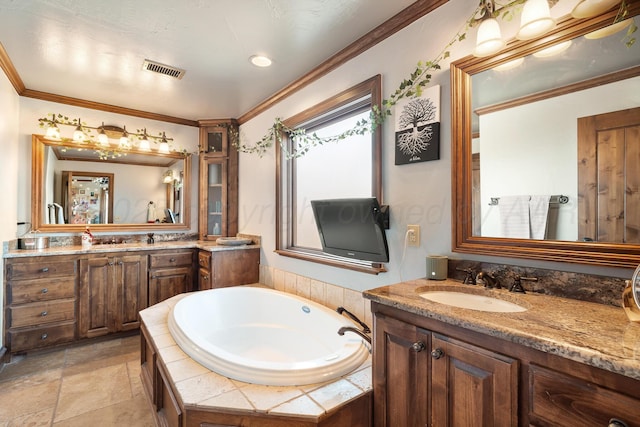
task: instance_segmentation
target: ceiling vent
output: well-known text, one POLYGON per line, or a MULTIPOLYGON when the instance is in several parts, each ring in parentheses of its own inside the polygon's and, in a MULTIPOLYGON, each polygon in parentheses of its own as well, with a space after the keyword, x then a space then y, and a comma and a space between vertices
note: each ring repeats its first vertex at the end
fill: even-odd
POLYGON ((166 75, 178 79, 182 79, 186 71, 182 69, 176 67, 170 66, 153 61, 145 59, 143 63, 142 69, 161 74, 166 75))

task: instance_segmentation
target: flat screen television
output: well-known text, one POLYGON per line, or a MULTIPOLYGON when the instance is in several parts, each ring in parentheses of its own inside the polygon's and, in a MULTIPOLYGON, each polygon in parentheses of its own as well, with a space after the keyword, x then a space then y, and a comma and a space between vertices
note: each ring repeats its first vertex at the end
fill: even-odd
POLYGON ((323 250, 326 253, 356 260, 384 263, 389 261, 388 248, 385 231, 388 226, 388 211, 386 206, 381 207, 375 197, 370 198, 359 198, 316 200, 311 201, 313 211, 323 250))

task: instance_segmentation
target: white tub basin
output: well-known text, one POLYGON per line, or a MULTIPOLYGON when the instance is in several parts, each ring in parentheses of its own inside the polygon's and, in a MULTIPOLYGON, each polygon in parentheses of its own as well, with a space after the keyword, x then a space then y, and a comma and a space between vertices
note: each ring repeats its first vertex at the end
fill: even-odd
POLYGON ((421 297, 427 300, 451 306, 488 312, 522 312, 527 310, 527 308, 511 302, 500 299, 487 296, 454 291, 430 291, 419 294, 421 297))

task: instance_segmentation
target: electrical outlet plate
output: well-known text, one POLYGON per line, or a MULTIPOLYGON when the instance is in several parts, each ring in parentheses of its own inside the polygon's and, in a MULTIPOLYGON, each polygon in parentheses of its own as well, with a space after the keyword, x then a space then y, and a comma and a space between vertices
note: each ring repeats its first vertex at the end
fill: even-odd
POLYGON ((407 232, 409 232, 408 239, 407 238, 408 244, 408 246, 417 247, 421 246, 420 245, 420 226, 418 225, 407 225, 407 232))

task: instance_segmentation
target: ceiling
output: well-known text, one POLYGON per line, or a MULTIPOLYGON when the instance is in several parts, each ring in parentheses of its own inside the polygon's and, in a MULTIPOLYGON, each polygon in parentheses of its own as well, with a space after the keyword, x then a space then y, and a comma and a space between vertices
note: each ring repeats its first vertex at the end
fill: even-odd
POLYGON ((0 41, 17 73, 27 89, 191 120, 239 117, 412 4, 413 0, 153 0, 0 0, 0 41), (186 73, 181 80, 141 70, 145 59, 184 69, 186 73), (249 62, 249 57, 256 54, 266 55, 274 61, 270 68, 257 68, 249 62))

